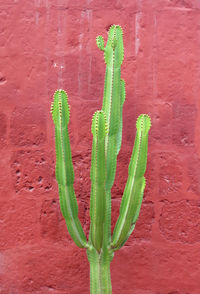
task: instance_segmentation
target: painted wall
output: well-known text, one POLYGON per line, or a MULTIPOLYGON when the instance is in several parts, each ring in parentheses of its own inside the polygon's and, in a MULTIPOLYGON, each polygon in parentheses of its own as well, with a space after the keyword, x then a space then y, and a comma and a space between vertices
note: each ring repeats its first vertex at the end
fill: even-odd
POLYGON ((76 179, 75 187, 79 204, 80 219, 87 233, 89 226, 89 202, 90 184, 89 177, 92 136, 90 130, 92 113, 101 106, 105 67, 102 53, 96 48, 95 37, 101 33, 106 39, 108 27, 113 23, 122 25, 124 32, 125 58, 122 70, 122 76, 126 81, 127 96, 124 108, 123 146, 119 156, 116 180, 113 188, 112 215, 114 224, 118 215, 120 200, 127 176, 127 169, 135 135, 135 120, 140 113, 148 113, 152 119, 146 189, 140 217, 134 233, 124 247, 116 253, 111 268, 114 294, 200 294, 200 114, 200 4, 199 0, 65 0, 0 0, 0 7, 0 164, 0 294, 25 294, 29 293, 42 294, 89 294, 89 268, 85 251, 77 248, 71 240, 60 212, 54 170, 55 161, 54 146, 54 131, 49 111, 53 93, 58 88, 64 88, 68 93, 71 110, 70 134, 76 179))

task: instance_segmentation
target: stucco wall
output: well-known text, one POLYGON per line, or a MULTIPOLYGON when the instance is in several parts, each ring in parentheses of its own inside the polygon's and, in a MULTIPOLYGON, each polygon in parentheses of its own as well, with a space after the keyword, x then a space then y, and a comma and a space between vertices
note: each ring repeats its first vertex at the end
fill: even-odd
POLYGON ((60 212, 54 170, 55 161, 53 124, 49 112, 53 93, 58 88, 63 88, 68 92, 71 109, 70 134, 76 180, 75 187, 79 204, 80 218, 86 233, 89 227, 89 201, 90 183, 89 176, 92 135, 90 130, 92 113, 101 107, 105 66, 102 53, 96 48, 95 37, 101 33, 106 39, 109 26, 114 23, 122 25, 124 32, 125 58, 122 68, 122 76, 125 80, 127 95, 124 110, 123 144, 119 155, 116 179, 113 189, 112 214, 114 224, 118 215, 120 200, 127 176, 127 169, 135 135, 135 120, 140 113, 148 113, 152 119, 150 138, 148 166, 146 174, 147 184, 140 217, 133 235, 122 249, 116 253, 111 266, 113 294, 200 294, 200 114, 200 2, 196 0, 122 0, 115 1, 90 0, 1 0, 0 6, 0 188, 0 294, 24 294, 28 293, 43 294, 84 294, 89 293, 89 268, 85 251, 77 248, 71 240, 60 212))

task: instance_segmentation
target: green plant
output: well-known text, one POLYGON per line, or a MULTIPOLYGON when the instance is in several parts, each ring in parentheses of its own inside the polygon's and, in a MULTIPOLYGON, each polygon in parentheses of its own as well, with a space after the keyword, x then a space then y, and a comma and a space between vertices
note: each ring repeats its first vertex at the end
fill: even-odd
POLYGON ((110 263, 116 250, 120 249, 126 241, 134 229, 140 211, 145 185, 145 180, 144 175, 146 168, 148 140, 148 133, 151 126, 151 122, 148 115, 143 114, 138 117, 136 125, 137 131, 133 150, 129 165, 128 174, 128 178, 123 195, 120 208, 120 213, 111 238, 111 189, 115 178, 116 168, 117 156, 121 147, 122 133, 122 110, 125 97, 125 84, 121 77, 121 66, 124 54, 123 49, 123 35, 121 27, 117 25, 113 25, 110 29, 106 46, 104 48, 104 41, 102 36, 97 37, 97 47, 104 52, 104 56, 106 67, 104 94, 102 110, 95 112, 92 121, 92 126, 91 130, 93 135, 92 155, 90 176, 91 180, 90 219, 90 230, 88 242, 78 218, 78 207, 73 186, 74 180, 74 176, 70 145, 68 131, 68 126, 70 114, 67 95, 64 90, 57 90, 54 95, 54 99, 51 110, 55 128, 56 162, 56 177, 59 189, 60 203, 61 210, 66 222, 68 230, 76 245, 82 248, 86 248, 90 267, 90 289, 92 294, 108 294, 112 293, 110 273, 110 263))

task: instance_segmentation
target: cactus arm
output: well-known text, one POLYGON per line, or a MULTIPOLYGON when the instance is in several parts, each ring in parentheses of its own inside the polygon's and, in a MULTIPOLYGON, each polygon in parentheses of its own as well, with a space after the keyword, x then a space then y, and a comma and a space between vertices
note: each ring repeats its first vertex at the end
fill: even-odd
POLYGON ((70 234, 76 245, 82 248, 87 247, 87 241, 78 217, 78 207, 74 190, 73 186, 74 180, 74 175, 71 152, 68 130, 69 117, 70 115, 67 94, 62 90, 57 90, 54 95, 54 99, 51 110, 53 119, 55 126, 55 134, 56 156, 56 179, 58 183, 59 191, 59 195, 61 211, 66 222, 68 230, 70 234))
POLYGON ((105 138, 107 134, 107 127, 105 114, 101 111, 97 111, 94 115, 92 121, 93 146, 92 147, 92 158, 90 175, 91 181, 91 187, 90 210, 91 225, 90 232, 90 238, 93 245, 96 249, 99 252, 102 247, 104 234, 105 208, 106 197, 105 188, 106 173, 105 156, 105 138))
POLYGON ((102 109, 105 113, 108 124, 108 136, 106 140, 105 151, 106 149, 107 171, 107 177, 106 184, 107 190, 111 188, 113 184, 115 176, 116 167, 117 151, 120 145, 117 141, 120 141, 120 130, 122 123, 122 100, 126 97, 121 94, 123 86, 121 80, 121 66, 123 59, 124 52, 123 51, 123 35, 121 27, 117 25, 113 25, 110 29, 108 35, 108 40, 105 48, 103 43, 101 35, 97 39, 97 45, 100 49, 104 51, 104 57, 106 65, 105 83, 104 90, 104 95, 102 109))
POLYGON ((104 40, 102 36, 97 36, 96 39, 96 43, 98 48, 103 51, 105 50, 104 45, 104 40))
POLYGON ((121 80, 121 66, 123 59, 124 54, 123 49, 123 35, 121 27, 117 25, 113 25, 109 30, 108 34, 108 38, 106 46, 104 46, 104 39, 100 36, 97 37, 97 45, 100 50, 104 51, 104 58, 106 65, 106 69, 104 87, 104 95, 103 99, 102 110, 105 112, 108 125, 108 136, 106 137, 105 144, 106 168, 106 195, 105 214, 104 237, 104 248, 110 245, 111 239, 111 190, 114 180, 116 171, 117 157, 121 144, 122 121, 122 110, 123 102, 122 102, 125 98, 125 88, 123 83, 121 80))
POLYGON ((136 124, 137 130, 135 142, 129 166, 128 178, 124 192, 120 208, 120 214, 113 232, 111 247, 115 250, 121 248, 134 228, 134 224, 135 224, 139 215, 140 210, 145 186, 145 181, 144 174, 146 169, 147 157, 148 137, 148 133, 151 126, 151 122, 148 115, 140 115, 138 119, 136 124))

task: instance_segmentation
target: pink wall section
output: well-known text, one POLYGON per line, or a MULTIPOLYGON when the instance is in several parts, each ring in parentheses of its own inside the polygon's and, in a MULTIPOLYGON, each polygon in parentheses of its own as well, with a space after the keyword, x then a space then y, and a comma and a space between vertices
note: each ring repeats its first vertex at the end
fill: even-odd
POLYGON ((122 76, 125 80, 127 93, 124 111, 123 145, 118 160, 116 180, 113 189, 112 212, 113 226, 118 215, 120 202, 127 176, 127 170, 135 135, 135 120, 140 113, 148 113, 152 119, 150 138, 148 167, 146 172, 147 184, 140 217, 133 235, 122 249, 115 254, 111 267, 113 294, 200 294, 200 114, 200 2, 196 0, 67 0, 0 0, 0 183, 0 294, 72 294, 89 294, 89 268, 85 251, 77 248, 71 240, 60 212, 54 170, 55 160, 53 123, 49 112, 53 93, 58 88, 63 88, 68 92, 71 109, 70 136, 76 180, 75 187, 79 205, 79 215, 86 233, 89 227, 90 161, 92 136, 90 131, 92 114, 101 107, 105 67, 103 55, 96 46, 95 39, 100 33, 107 39, 107 30, 111 24, 120 24, 124 31, 125 58, 122 68, 122 76))

